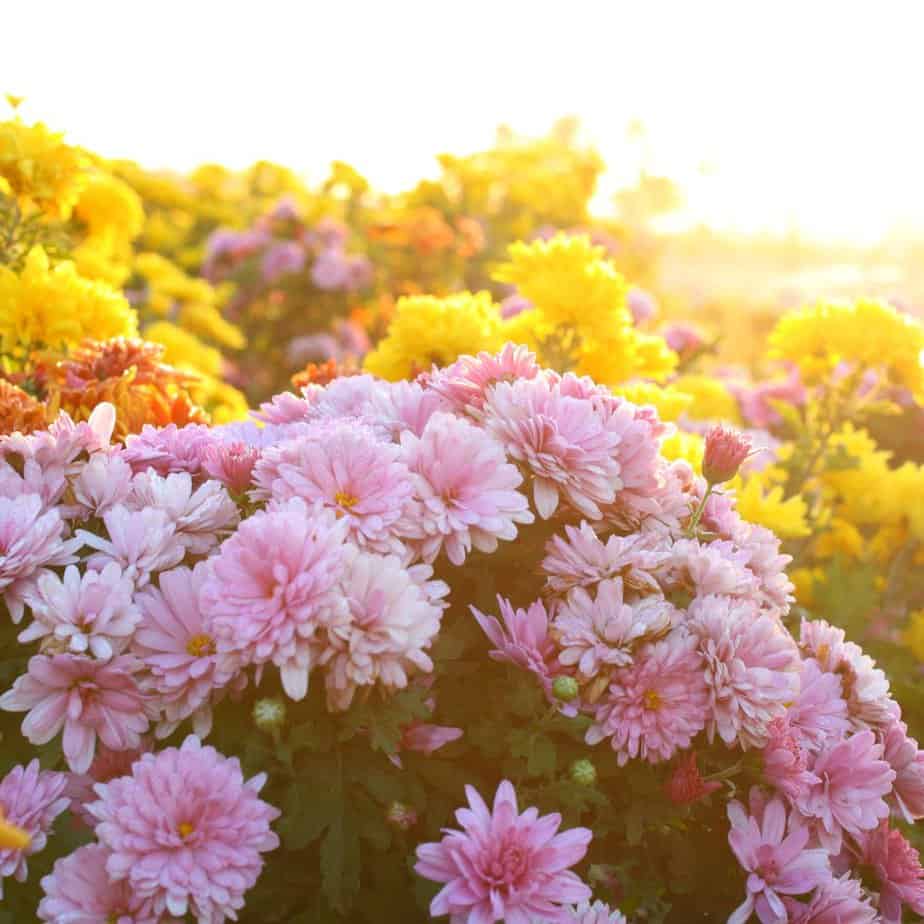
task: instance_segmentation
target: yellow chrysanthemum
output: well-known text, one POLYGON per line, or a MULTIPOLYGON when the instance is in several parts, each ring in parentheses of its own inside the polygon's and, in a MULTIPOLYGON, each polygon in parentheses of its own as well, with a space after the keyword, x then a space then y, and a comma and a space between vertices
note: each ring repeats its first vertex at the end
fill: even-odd
POLYGON ((46 253, 40 248, 34 248, 28 255, 20 275, 0 266, 0 352, 19 355, 40 345, 55 348, 75 344, 89 335, 101 339, 120 336, 134 336, 137 332, 137 318, 134 311, 122 295, 103 283, 81 278, 72 262, 62 262, 51 269, 46 253))
POLYGON ((816 604, 816 588, 823 583, 825 571, 821 568, 802 567, 793 569, 789 572, 789 576, 794 586, 796 601, 803 607, 810 609, 816 604))
POLYGON ((924 662, 924 610, 918 610, 909 614, 908 622, 903 635, 903 640, 918 661, 924 662))
POLYGON ((462 354, 476 354, 479 350, 496 351, 504 344, 503 328, 497 307, 487 293, 461 293, 443 298, 428 296, 410 296, 399 299, 386 336, 365 358, 364 367, 370 373, 392 381, 415 376, 435 364, 441 366, 451 363, 462 354))
POLYGON ((144 329, 144 338, 165 346, 164 361, 180 370, 190 370, 214 377, 219 377, 222 369, 222 358, 219 351, 206 345, 191 333, 167 321, 157 321, 144 329))
POLYGON ((630 382, 612 387, 613 392, 638 405, 650 405, 655 407, 661 419, 667 421, 675 421, 687 410, 693 399, 691 395, 676 388, 673 384, 667 385, 660 385, 649 382, 630 382))
POLYGON ((70 257, 82 277, 103 282, 115 288, 122 288, 131 274, 131 247, 129 243, 116 239, 111 235, 105 233, 98 236, 89 236, 72 250, 70 257))
POLYGON ((193 333, 207 338, 222 346, 237 350, 241 349, 246 345, 246 340, 242 331, 222 316, 220 311, 214 305, 203 302, 194 302, 184 305, 180 310, 178 318, 183 327, 193 333))
POLYGON ((698 434, 678 430, 662 440, 661 453, 664 457, 672 461, 677 460, 687 461, 697 473, 701 469, 705 446, 704 438, 698 434))
POLYGON ((766 527, 784 539, 794 539, 809 535, 810 530, 807 520, 808 508, 805 500, 799 494, 785 499, 782 486, 769 484, 770 478, 761 474, 750 477, 741 484, 735 482, 738 512, 746 520, 766 527))
POLYGON ((92 172, 88 177, 74 209, 75 215, 86 225, 91 236, 110 234, 121 240, 132 241, 141 233, 144 222, 144 212, 141 200, 137 193, 123 181, 100 169, 92 172))
POLYGON ((853 304, 819 303, 783 316, 769 336, 770 357, 791 361, 798 365, 805 379, 810 382, 824 381, 839 362, 847 361, 860 369, 876 369, 884 373, 893 383, 904 386, 918 396, 924 395, 924 368, 921 361, 924 348, 924 325, 919 321, 898 311, 889 305, 869 300, 860 300, 853 304))
POLYGON ((691 403, 687 411, 688 416, 697 420, 719 420, 737 425, 741 424, 738 402, 721 380, 713 376, 688 374, 680 376, 672 382, 673 387, 691 397, 691 403))
POLYGON ((206 409, 214 425, 218 425, 247 419, 249 415, 249 407, 246 396, 237 389, 227 383, 215 378, 206 377, 191 387, 190 392, 196 402, 206 409))
POLYGON ((63 142, 63 135, 49 131, 42 123, 29 126, 17 119, 0 123, 0 177, 10 192, 21 201, 34 205, 54 218, 68 218, 86 180, 87 157, 78 149, 63 142))
POLYGON ((840 517, 835 516, 831 520, 828 529, 818 537, 813 546, 814 554, 819 558, 824 559, 836 556, 842 556, 852 559, 860 559, 864 557, 866 541, 863 535, 854 524, 840 517))

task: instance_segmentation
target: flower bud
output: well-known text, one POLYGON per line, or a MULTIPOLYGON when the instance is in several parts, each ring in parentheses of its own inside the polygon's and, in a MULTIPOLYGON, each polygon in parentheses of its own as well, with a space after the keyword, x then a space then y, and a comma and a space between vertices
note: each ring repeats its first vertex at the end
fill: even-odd
POLYGON ((553 681, 552 689, 554 696, 562 702, 570 702, 577 698, 579 694, 579 687, 577 681, 572 677, 563 675, 558 677, 553 681))
POLYGON ((252 713, 254 722, 259 729, 268 733, 278 730, 284 724, 286 716, 286 708, 284 702, 276 698, 264 698, 255 702, 252 713))
POLYGON ((729 481, 738 473, 740 467, 751 451, 751 445, 748 439, 738 432, 722 425, 716 425, 710 429, 706 436, 702 472, 707 482, 711 485, 719 484, 729 481))
POLYGON ((591 786, 595 784, 597 777, 597 772, 593 763, 587 759, 578 759, 571 764, 570 771, 570 777, 573 783, 583 786, 591 786))
POLYGON ((417 823, 418 819, 417 812, 411 807, 403 803, 394 800, 388 807, 386 814, 386 819, 387 823, 403 831, 407 831, 417 823))
POLYGON ((701 776, 697 765, 695 752, 690 751, 675 767, 665 786, 665 792, 672 803, 680 805, 695 802, 721 788, 721 783, 714 781, 706 782, 701 776))

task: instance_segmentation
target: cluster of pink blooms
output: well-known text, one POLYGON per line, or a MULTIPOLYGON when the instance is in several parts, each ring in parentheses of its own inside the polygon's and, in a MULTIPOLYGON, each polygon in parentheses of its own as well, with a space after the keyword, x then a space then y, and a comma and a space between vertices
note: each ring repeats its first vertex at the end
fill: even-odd
MULTIPOLYGON (((113 410, 104 404, 80 425, 63 415, 45 433, 0 437, 0 592, 24 644, 37 645, 26 670, 0 698, 0 708, 25 713, 22 732, 36 746, 60 737, 72 777, 66 798, 50 776, 22 809, 0 797, 7 815, 45 833, 65 800, 94 826, 98 843, 60 861, 44 884, 43 920, 100 911, 154 921, 189 913, 210 924, 234 916, 276 839, 268 827, 277 812, 256 797, 263 780, 243 781, 238 764, 199 743, 210 732, 213 706, 272 672, 293 701, 306 697, 312 675, 322 684, 330 711, 347 710, 355 699, 429 684, 449 587, 433 573, 516 540, 529 553, 530 524, 548 521, 532 554, 545 583, 534 601, 499 600, 501 618, 473 612, 493 645, 492 656, 533 672, 551 702, 567 714, 588 715, 587 745, 609 744, 619 759, 675 766, 668 792, 678 803, 708 797, 721 787, 699 778, 693 746, 702 738, 728 750, 730 765, 745 751, 757 756, 764 775, 746 805, 729 802, 730 844, 746 875, 746 899, 731 921, 900 921, 902 906, 924 913, 924 884, 918 856, 888 819, 924 817, 924 757, 906 730, 884 674, 840 630, 806 621, 797 640, 784 625, 793 593, 775 535, 742 519, 721 486, 749 452, 733 433, 718 431, 706 438, 711 481, 659 453, 666 428, 651 407, 638 407, 585 378, 540 369, 528 350, 511 345, 396 384, 360 374, 274 398, 244 424, 148 428, 113 446, 113 410), (182 747, 144 753, 187 721, 194 733, 182 747), (876 872, 876 889, 856 878, 859 867, 876 872), (563 677, 574 695, 560 696, 563 677)), ((587 850, 589 830, 557 834, 560 818, 518 811, 511 785, 503 784, 491 813, 473 790, 457 831, 419 850, 418 872, 445 885, 431 911, 467 922, 620 921, 569 870, 587 850)), ((428 752, 457 737, 460 731, 416 722, 401 745, 428 752)), ((25 875, 23 856, 4 859, 2 874, 25 875)))

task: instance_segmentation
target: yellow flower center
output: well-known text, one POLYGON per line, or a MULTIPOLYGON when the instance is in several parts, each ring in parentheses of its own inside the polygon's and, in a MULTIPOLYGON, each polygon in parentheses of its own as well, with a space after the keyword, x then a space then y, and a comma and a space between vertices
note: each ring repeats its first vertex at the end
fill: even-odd
POLYGON ((181 822, 178 827, 178 832, 185 841, 195 830, 193 825, 188 822, 181 822))
POLYGON ((358 502, 359 498, 346 492, 338 491, 335 495, 334 500, 337 505, 342 508, 350 509, 358 502))
POLYGON ((197 634, 189 638, 186 647, 187 653, 194 657, 200 657, 215 654, 215 645, 214 641, 210 635, 202 633, 203 634, 197 634))
POLYGON ((662 699, 656 690, 649 690, 645 692, 643 699, 643 704, 645 709, 651 711, 656 711, 662 706, 662 699))
POLYGON ((817 659, 822 666, 826 666, 828 658, 830 654, 830 646, 823 642, 818 648, 816 654, 817 659))

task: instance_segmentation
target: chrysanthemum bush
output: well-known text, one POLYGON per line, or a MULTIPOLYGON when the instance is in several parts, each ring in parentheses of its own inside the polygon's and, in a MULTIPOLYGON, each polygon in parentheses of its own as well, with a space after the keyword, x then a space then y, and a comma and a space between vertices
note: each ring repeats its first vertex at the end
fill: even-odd
POLYGON ((741 434, 721 427, 707 434, 702 474, 660 452, 669 430, 650 406, 638 406, 585 378, 543 369, 526 349, 509 344, 399 383, 360 374, 276 397, 245 424, 150 427, 115 443, 116 411, 103 403, 81 424, 63 415, 46 431, 0 437, 0 585, 4 602, 2 815, 32 836, 28 848, 3 851, 4 908, 8 920, 328 922, 398 920, 614 923, 624 921, 899 922, 924 911, 924 872, 908 836, 924 809, 924 759, 880 668, 840 629, 792 610, 793 590, 775 534, 741 518, 725 485, 752 450, 741 434))

